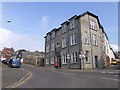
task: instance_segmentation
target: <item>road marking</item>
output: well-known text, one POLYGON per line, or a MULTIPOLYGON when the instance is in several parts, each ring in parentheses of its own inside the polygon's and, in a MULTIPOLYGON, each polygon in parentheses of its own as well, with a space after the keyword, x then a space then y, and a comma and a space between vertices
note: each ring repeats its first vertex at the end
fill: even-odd
POLYGON ((30 73, 28 73, 22 78, 17 82, 5 88, 15 88, 20 85, 22 84, 32 77, 32 73, 24 69, 20 69, 28 72, 30 73))
POLYGON ((120 75, 113 75, 117 77, 120 76, 120 75))
POLYGON ((62 73, 65 75, 76 75, 78 74, 68 73, 62 73))
POLYGON ((117 72, 113 72, 105 71, 100 72, 103 73, 112 73, 110 74, 115 73, 117 72))
POLYGON ((116 81, 120 81, 119 79, 114 79, 106 78, 102 78, 100 79, 112 80, 116 81))
MULTIPOLYGON (((118 81, 116 82, 120 81, 119 79, 114 79, 108 78, 104 78, 100 76, 96 76, 88 75, 87 76, 83 75, 78 75, 84 78, 95 79, 102 79, 109 80, 118 81)), ((50 69, 51 71, 59 74, 69 75, 73 75, 71 76, 72 78, 81 79, 78 77, 74 77, 74 76, 79 74, 66 73, 62 72, 58 72, 52 69, 50 69)))
POLYGON ((24 63, 22 64, 32 67, 37 67, 34 65, 24 63))

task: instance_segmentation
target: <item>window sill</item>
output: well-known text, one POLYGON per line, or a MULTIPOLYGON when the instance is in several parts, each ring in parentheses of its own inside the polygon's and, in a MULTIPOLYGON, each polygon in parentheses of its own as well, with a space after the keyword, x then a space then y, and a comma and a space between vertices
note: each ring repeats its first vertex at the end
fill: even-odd
POLYGON ((85 43, 85 45, 89 45, 89 43, 85 43))
POLYGON ((71 62, 71 64, 77 64, 77 62, 71 62))
POLYGON ((75 26, 74 28, 70 28, 70 30, 72 30, 76 28, 75 26))
POLYGON ((99 46, 97 45, 91 45, 97 47, 99 46))
POLYGON ((68 32, 66 31, 67 32, 62 32, 62 34, 64 34, 68 32))
POLYGON ((67 63, 62 63, 63 65, 67 65, 67 63))
POLYGON ((68 48, 66 47, 62 47, 62 49, 68 48))
POLYGON ((74 44, 70 45, 73 46, 77 45, 77 43, 76 43, 74 44))
POLYGON ((52 52, 56 51, 54 50, 52 51, 50 52, 52 52))
POLYGON ((97 29, 89 28, 92 30, 97 31, 97 29))

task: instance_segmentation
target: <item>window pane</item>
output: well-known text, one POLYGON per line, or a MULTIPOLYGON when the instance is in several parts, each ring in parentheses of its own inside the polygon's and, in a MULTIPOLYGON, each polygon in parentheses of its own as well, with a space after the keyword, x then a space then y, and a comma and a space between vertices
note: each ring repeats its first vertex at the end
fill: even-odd
POLYGON ((49 64, 49 59, 46 59, 46 64, 49 64))

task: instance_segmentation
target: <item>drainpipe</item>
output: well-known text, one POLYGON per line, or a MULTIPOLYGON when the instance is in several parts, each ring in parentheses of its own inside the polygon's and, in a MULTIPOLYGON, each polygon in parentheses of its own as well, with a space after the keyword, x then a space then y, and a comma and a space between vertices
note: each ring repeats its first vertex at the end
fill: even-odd
MULTIPOLYGON (((80 53, 82 51, 82 34, 81 33, 83 32, 81 31, 81 20, 79 19, 79 22, 80 22, 79 26, 80 25, 80 32, 78 28, 79 35, 78 36, 80 37, 80 42, 79 42, 79 56, 81 53, 80 53), (80 36, 79 35, 80 35, 80 36)), ((78 57, 79 58, 79 69, 81 70, 82 69, 82 63, 81 63, 81 59, 78 57)))
MULTIPOLYGON (((92 37, 91 37, 91 30, 89 26, 89 31, 90 31, 90 42, 91 44, 90 45, 91 45, 91 58, 92 58, 92 69, 94 69, 94 65, 93 65, 93 51, 92 51, 92 39, 91 39, 92 37)), ((88 15, 88 20, 90 24, 90 19, 89 19, 89 15, 88 15)), ((91 25, 89 24, 89 25, 91 25)))
MULTIPOLYGON (((69 46, 70 42, 69 41, 69 28, 68 30, 68 44, 67 42, 68 46, 68 54, 67 55, 69 55, 69 60, 68 58, 67 58, 69 66, 69 70, 70 68, 70 57, 69 48, 70 44, 69 46)), ((67 57, 68 57, 68 56, 67 56, 67 57)))

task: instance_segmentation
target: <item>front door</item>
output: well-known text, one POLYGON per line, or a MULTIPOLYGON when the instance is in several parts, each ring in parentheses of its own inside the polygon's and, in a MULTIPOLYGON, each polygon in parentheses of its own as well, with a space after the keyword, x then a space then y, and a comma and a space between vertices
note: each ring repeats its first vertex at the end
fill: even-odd
POLYGON ((95 56, 95 68, 98 68, 98 56, 95 56))
POLYGON ((61 57, 58 57, 58 63, 60 69, 61 67, 61 57))

